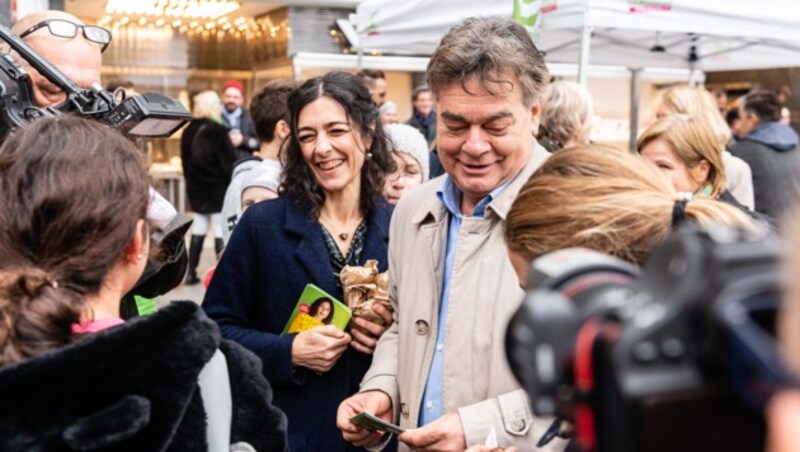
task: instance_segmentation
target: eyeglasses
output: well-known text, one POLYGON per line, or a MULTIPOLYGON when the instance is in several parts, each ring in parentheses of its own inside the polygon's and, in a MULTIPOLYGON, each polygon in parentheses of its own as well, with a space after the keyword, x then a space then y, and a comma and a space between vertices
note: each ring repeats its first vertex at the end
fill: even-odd
POLYGON ((48 28, 51 35, 64 38, 73 38, 77 36, 78 30, 80 28, 85 38, 92 42, 102 45, 101 52, 107 48, 111 40, 111 31, 102 27, 90 25, 80 25, 64 19, 50 19, 39 22, 26 30, 19 35, 20 39, 24 38, 29 35, 42 28, 48 28))

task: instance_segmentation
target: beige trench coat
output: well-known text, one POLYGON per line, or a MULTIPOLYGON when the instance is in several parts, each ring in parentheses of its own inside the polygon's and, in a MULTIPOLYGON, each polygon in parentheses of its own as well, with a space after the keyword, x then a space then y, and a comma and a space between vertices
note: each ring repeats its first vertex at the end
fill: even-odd
MULTIPOLYGON (((460 230, 450 288, 443 357, 443 399, 445 413, 459 412, 467 445, 483 444, 493 428, 500 447, 515 445, 522 451, 534 450, 536 443, 551 423, 551 419, 534 419, 526 395, 513 376, 506 359, 504 340, 508 321, 519 306, 524 295, 508 257, 504 239, 504 220, 519 190, 549 154, 537 143, 529 161, 521 172, 488 207, 484 218, 464 217, 460 230)), ((395 323, 382 337, 375 352, 372 365, 362 382, 361 391, 382 390, 392 398, 396 421, 406 428, 417 427, 420 408, 436 342, 440 296, 442 289, 449 214, 435 195, 444 182, 442 176, 405 195, 394 212, 390 230, 389 255, 390 298, 395 310, 395 323)), ((548 450, 563 450, 564 443, 555 439, 548 450)))

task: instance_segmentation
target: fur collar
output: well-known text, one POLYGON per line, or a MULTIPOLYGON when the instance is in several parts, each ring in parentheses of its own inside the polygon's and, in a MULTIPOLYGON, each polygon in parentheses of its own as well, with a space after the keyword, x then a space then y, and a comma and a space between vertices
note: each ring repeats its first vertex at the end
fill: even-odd
POLYGON ((120 450, 161 450, 172 442, 196 391, 197 375, 219 345, 220 337, 214 323, 207 319, 198 306, 191 302, 175 302, 151 316, 134 319, 121 326, 82 338, 71 345, 17 364, 0 368, 0 442, 4 450, 59 450, 67 447, 88 450, 110 447, 120 450))

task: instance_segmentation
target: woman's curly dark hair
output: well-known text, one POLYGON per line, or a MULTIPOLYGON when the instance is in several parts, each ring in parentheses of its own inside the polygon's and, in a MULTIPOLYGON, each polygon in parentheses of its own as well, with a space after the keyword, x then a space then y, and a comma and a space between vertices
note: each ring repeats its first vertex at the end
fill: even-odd
POLYGON ((327 96, 341 105, 346 112, 352 127, 357 127, 362 137, 371 137, 371 147, 364 152, 371 153, 371 158, 366 158, 361 173, 360 211, 366 218, 381 198, 385 177, 396 169, 388 147, 387 140, 379 120, 378 108, 374 103, 368 90, 355 75, 343 72, 330 72, 325 75, 308 80, 292 93, 288 99, 291 133, 286 151, 287 158, 280 191, 297 202, 311 202, 318 213, 325 200, 325 195, 307 164, 303 158, 297 134, 299 113, 302 109, 310 103, 323 96, 327 96))

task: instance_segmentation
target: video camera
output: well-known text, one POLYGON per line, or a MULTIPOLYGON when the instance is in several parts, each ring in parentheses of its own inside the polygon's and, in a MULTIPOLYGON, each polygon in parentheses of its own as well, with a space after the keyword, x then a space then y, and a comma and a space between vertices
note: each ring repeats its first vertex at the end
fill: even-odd
POLYGON ((39 55, 5 26, 0 25, 0 38, 42 75, 65 92, 68 100, 54 107, 39 108, 34 102, 30 75, 8 54, 0 54, 0 140, 10 132, 23 127, 37 118, 73 113, 82 116, 91 117, 107 124, 123 133, 131 136, 148 138, 167 137, 171 135, 191 119, 191 114, 176 100, 154 93, 146 93, 140 96, 133 96, 119 101, 96 82, 90 89, 82 89, 60 71, 39 55))
MULTIPOLYGON (((43 76, 66 93, 66 101, 56 106, 41 108, 34 103, 31 77, 8 53, 0 54, 0 142, 12 131, 26 127, 30 122, 42 117, 49 117, 70 114, 93 118, 131 137, 154 138, 170 136, 191 119, 191 114, 176 100, 154 93, 147 93, 118 100, 96 82, 90 89, 82 89, 55 67, 39 55, 5 26, 0 25, 0 39, 6 43, 43 76)), ((151 213, 158 212, 159 221, 151 224, 151 247, 159 249, 158 255, 150 258, 143 274, 132 291, 125 295, 122 304, 122 315, 126 318, 139 314, 135 296, 153 298, 166 292, 179 285, 183 278, 188 264, 183 237, 192 223, 190 217, 178 212, 162 197, 153 191, 147 217, 153 220, 151 213)))
POLYGON ((530 396, 533 410, 539 416, 556 416, 573 424, 575 436, 573 447, 586 451, 761 451, 766 443, 763 409, 772 393, 791 380, 778 358, 774 326, 780 297, 779 270, 780 242, 773 238, 758 238, 720 227, 704 232, 688 227, 679 229, 653 253, 642 271, 622 260, 584 249, 571 249, 554 252, 535 260, 530 270, 526 300, 510 322, 506 339, 507 354, 513 371, 530 396))

